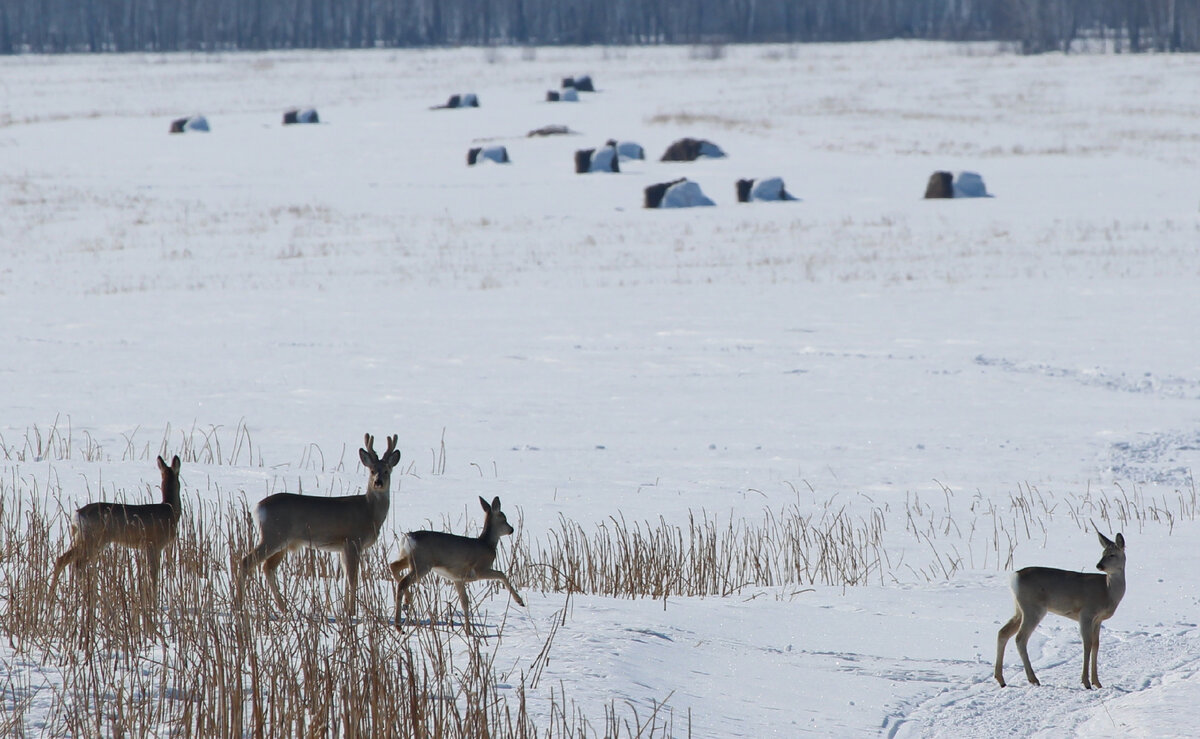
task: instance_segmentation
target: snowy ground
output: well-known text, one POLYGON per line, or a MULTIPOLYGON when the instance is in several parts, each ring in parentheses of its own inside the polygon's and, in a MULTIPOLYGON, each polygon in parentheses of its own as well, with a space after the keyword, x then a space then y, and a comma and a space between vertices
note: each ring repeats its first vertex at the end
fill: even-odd
MULTIPOLYGON (((190 56, 21 57, 0 59, 0 397, 3 477, 61 484, 64 508, 157 481, 148 453, 217 426, 228 463, 239 422, 254 443, 229 464, 184 466, 185 495, 358 491, 364 481, 354 455, 363 433, 399 433, 404 462, 385 536, 449 516, 465 529, 478 525, 475 495, 500 495, 532 541, 562 516, 588 524, 613 516, 684 523, 690 510, 748 519, 788 505, 886 511, 889 549, 907 564, 866 588, 748 589, 728 598, 633 602, 576 595, 544 678, 581 703, 668 701, 675 725, 704 736, 823 735, 965 736, 1190 735, 1200 717, 1199 579, 1184 556, 1200 544, 1195 520, 1128 522, 1129 594, 1102 634, 1102 691, 1078 687, 1081 648, 1075 624, 1049 616, 1030 644, 1043 687, 1026 688, 1010 646, 1007 691, 990 679, 996 628, 1012 614, 1006 574, 981 540, 967 541, 984 501, 1005 512, 1023 489, 1063 502, 1031 538, 1014 541, 1013 562, 1089 570, 1100 549, 1064 508, 1104 496, 1194 502, 1193 471, 1200 460, 1200 196, 1194 175, 1200 159, 1200 59, 1187 56, 1017 57, 956 45, 890 44, 728 48, 714 61, 680 48, 319 52, 190 56), (927 578, 931 546, 905 533, 906 500, 946 506, 965 536, 940 542, 964 555, 952 576, 927 578), (611 138, 638 140, 649 156, 615 174, 574 175, 572 153, 611 138), (698 182, 717 207, 673 212, 641 209, 642 187, 683 176, 698 182), (934 169, 980 171, 994 199, 934 202, 920 199, 934 169), (55 422, 98 453, 18 461, 34 426, 45 432, 55 422), (796 203, 737 205, 735 180, 782 175, 796 203), (682 135, 712 139, 730 156, 683 165, 656 161, 682 135), (588 72, 601 90, 575 104, 541 102, 562 76, 588 72), (503 143, 513 163, 467 168, 468 147, 503 143), (171 118, 204 113, 213 131, 167 136, 171 118), (319 126, 279 126, 286 107, 317 107, 319 126), (429 110, 453 92, 477 92, 479 110, 429 110), (526 139, 527 131, 553 122, 580 135, 526 139)), ((529 612, 510 611, 497 661, 519 665, 537 651, 564 596, 531 594, 529 612)), ((38 668, 0 651, 13 680, 37 682, 38 668)), ((506 599, 484 602, 498 621, 506 599)))

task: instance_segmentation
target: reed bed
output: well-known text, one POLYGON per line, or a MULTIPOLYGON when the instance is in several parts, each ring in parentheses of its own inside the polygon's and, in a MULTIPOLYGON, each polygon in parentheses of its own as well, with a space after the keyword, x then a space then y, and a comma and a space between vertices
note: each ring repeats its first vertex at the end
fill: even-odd
MULTIPOLYGON (((412 627, 400 634, 389 620, 373 614, 391 613, 391 587, 381 552, 371 549, 365 559, 358 618, 341 618, 341 577, 334 557, 310 552, 292 557, 282 566, 285 595, 295 610, 284 617, 273 616, 265 586, 249 586, 244 610, 233 607, 230 573, 235 559, 250 548, 252 534, 248 509, 188 498, 177 542, 164 552, 161 594, 150 593, 137 554, 113 547, 75 578, 64 578, 52 597, 46 577, 64 546, 62 512, 43 509, 38 497, 5 484, 0 491, 0 630, 8 644, 0 679, 0 732, 7 736, 102 737, 415 737, 638 737, 678 736, 669 707, 639 716, 635 707, 611 702, 599 716, 587 716, 560 690, 540 690, 537 715, 529 709, 539 673, 514 680, 494 664, 500 639, 463 639, 457 626, 412 627)), ((452 607, 439 588, 419 592, 415 611, 447 624, 452 607)), ((556 631, 552 628, 541 651, 548 654, 556 631)))

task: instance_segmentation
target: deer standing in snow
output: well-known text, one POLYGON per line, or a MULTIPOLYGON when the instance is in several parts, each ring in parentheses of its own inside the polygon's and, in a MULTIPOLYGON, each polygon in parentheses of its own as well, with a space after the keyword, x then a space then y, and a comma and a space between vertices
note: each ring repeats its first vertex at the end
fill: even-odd
POLYGON ((398 581, 395 603, 395 627, 401 630, 401 609, 402 597, 406 608, 412 604, 409 589, 431 570, 448 579, 455 585, 463 612, 464 627, 467 634, 471 634, 469 602, 465 584, 484 579, 501 581, 519 605, 526 605, 504 572, 492 568, 500 538, 515 532, 501 509, 500 499, 496 496, 490 504, 481 496, 479 500, 486 515, 482 533, 476 538, 426 530, 410 532, 403 536, 400 543, 400 557, 389 565, 394 578, 398 581))
POLYGON ((78 572, 102 550, 111 544, 143 550, 146 558, 143 573, 149 576, 150 593, 157 597, 162 549, 176 539, 181 510, 179 474, 181 463, 176 455, 169 466, 160 455, 156 461, 161 474, 162 503, 149 504, 131 504, 104 502, 90 503, 76 510, 71 529, 71 547, 57 559, 49 586, 49 593, 53 597, 61 571, 69 565, 73 565, 73 572, 78 572))
POLYGON ((1105 574, 1083 573, 1044 567, 1026 567, 1011 575, 1011 585, 1016 603, 1016 613, 999 631, 994 676, 1001 687, 1006 686, 1002 671, 1003 657, 1008 640, 1015 634, 1017 646, 1029 683, 1040 685, 1031 666, 1026 644, 1047 610, 1079 622, 1083 643, 1083 658, 1082 683, 1086 689, 1102 687, 1097 674, 1097 661, 1101 623, 1114 614, 1126 590, 1125 571, 1126 562, 1125 543, 1122 534, 1118 533, 1114 542, 1096 531, 1104 551, 1096 567, 1105 574))
POLYGON ((241 562, 237 585, 237 601, 241 603, 247 577, 254 567, 261 564, 276 604, 282 612, 287 610, 276 579, 276 571, 287 552, 304 547, 341 553, 344 574, 347 579, 346 608, 348 616, 355 614, 361 553, 375 543, 390 506, 390 475, 402 456, 395 448, 398 436, 389 436, 387 449, 381 458, 373 448, 373 436, 366 434, 364 447, 359 452, 360 460, 368 471, 368 482, 365 494, 333 497, 278 493, 261 500, 254 509, 260 532, 260 543, 241 562))

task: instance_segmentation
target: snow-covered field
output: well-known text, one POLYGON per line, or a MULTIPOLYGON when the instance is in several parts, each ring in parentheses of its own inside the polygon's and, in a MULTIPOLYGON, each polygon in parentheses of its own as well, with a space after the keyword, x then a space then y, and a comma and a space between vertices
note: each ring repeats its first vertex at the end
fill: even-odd
MULTIPOLYGON (((217 438, 222 462, 200 454, 183 465, 184 497, 254 501, 272 491, 353 494, 366 480, 355 454, 365 432, 398 435, 403 458, 381 547, 393 550, 398 532, 444 522, 464 532, 479 526, 477 495, 500 495, 526 542, 537 543, 563 517, 589 528, 612 517, 685 526, 690 512, 739 521, 786 508, 883 516, 887 559, 867 586, 749 586, 725 597, 624 600, 574 594, 542 679, 582 706, 666 704, 676 733, 709 736, 1191 735, 1200 721, 1200 539, 1193 474, 1200 460, 1200 59, 1184 55, 1015 57, 977 46, 899 43, 728 48, 714 60, 685 48, 326 52, 0 58, 0 470, 6 496, 35 489, 68 510, 92 499, 147 496, 157 481, 152 455, 217 438), (1027 687, 1011 644, 1004 691, 991 678, 997 628, 1012 614, 1006 571, 1033 563, 1089 571, 1100 553, 1087 518, 1128 540, 1128 595, 1101 635, 1102 690, 1081 689, 1079 627, 1050 615, 1029 643, 1043 687, 1027 687), (572 153, 612 138, 640 141, 648 156, 614 174, 574 175, 572 153), (670 211, 641 208, 643 187, 684 176, 696 181, 717 207, 670 211), (925 181, 937 169, 979 171, 994 199, 923 201, 925 181), (736 204, 737 178, 781 176, 799 202, 736 204), (662 150, 683 135, 713 140, 729 157, 688 163, 659 163, 662 150), (542 102, 563 75, 591 73, 600 91, 572 104, 542 102), (466 167, 468 147, 506 145, 513 163, 466 167), (173 117, 205 114, 212 132, 167 135, 173 117), (285 108, 316 106, 321 125, 280 126, 285 108), (429 110, 459 91, 479 94, 480 109, 429 110), (71 450, 43 454, 36 441, 70 430, 71 450), (529 139, 527 130, 564 123, 578 135, 529 139)), ((528 611, 497 594, 480 602, 484 621, 504 624, 495 659, 518 673, 537 654, 564 594, 528 592, 528 611)), ((53 670, 0 646, 5 701, 54 681, 53 670)), ((36 736, 46 701, 34 701, 25 725, 36 736)))

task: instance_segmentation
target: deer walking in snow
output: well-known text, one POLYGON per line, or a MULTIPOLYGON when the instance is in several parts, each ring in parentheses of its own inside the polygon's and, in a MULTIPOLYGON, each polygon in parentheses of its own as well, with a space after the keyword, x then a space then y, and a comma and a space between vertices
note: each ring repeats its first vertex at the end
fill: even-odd
POLYGON ((76 510, 71 529, 71 547, 57 559, 49 586, 50 596, 54 594, 60 574, 69 565, 73 565, 73 573, 77 573, 102 550, 112 544, 145 551, 144 573, 149 575, 150 592, 157 597, 162 549, 176 539, 181 510, 179 474, 181 463, 176 455, 169 466, 160 455, 156 461, 161 474, 162 503, 149 504, 131 504, 104 502, 93 502, 76 510))
POLYGON ((1083 668, 1081 677, 1084 688, 1102 687, 1097 675, 1097 661, 1101 623, 1114 614, 1125 592, 1125 542, 1121 533, 1113 541, 1096 531, 1104 551, 1096 567, 1105 574, 1083 573, 1044 567, 1026 567, 1013 574, 1011 584, 1016 604, 1016 614, 999 630, 994 677, 1002 688, 1006 685, 1002 671, 1002 663, 1007 642, 1015 633, 1017 646, 1029 683, 1040 685, 1031 665, 1027 650, 1027 642, 1047 611, 1078 621, 1083 641, 1083 668))
POLYGON ((254 509, 260 532, 260 543, 241 562, 237 585, 237 601, 242 602, 245 584, 251 569, 261 564, 276 604, 282 612, 287 610, 276 579, 276 570, 288 552, 303 547, 340 553, 347 582, 346 609, 348 616, 356 612, 358 576, 362 552, 375 543, 390 506, 390 475, 402 456, 395 448, 398 436, 389 436, 387 449, 381 458, 373 448, 373 436, 366 434, 364 447, 359 452, 360 460, 368 471, 368 482, 365 494, 333 497, 278 493, 261 500, 254 509))
POLYGON ((431 570, 448 579, 455 585, 463 612, 464 627, 467 634, 471 634, 469 601, 465 585, 470 582, 487 579, 503 582, 518 605, 526 605, 505 574, 492 567, 500 537, 515 533, 501 508, 500 499, 496 496, 490 504, 481 496, 479 500, 486 515, 482 532, 477 538, 424 530, 407 533, 400 541, 400 557, 389 565, 393 576, 398 581, 395 603, 395 627, 401 630, 401 604, 403 599, 406 608, 412 604, 409 589, 431 570))

